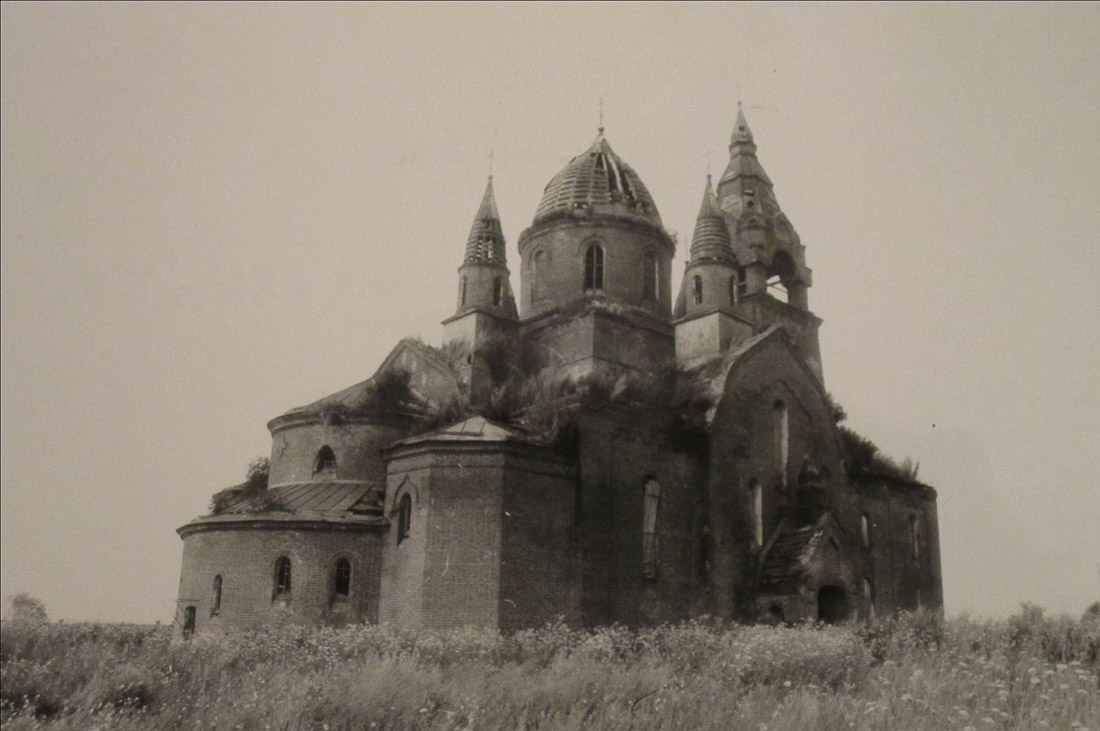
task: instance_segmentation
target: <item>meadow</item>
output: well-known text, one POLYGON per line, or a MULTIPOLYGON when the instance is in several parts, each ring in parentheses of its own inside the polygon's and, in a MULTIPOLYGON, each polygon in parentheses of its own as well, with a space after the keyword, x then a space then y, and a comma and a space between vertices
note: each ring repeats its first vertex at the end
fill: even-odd
POLYGON ((173 640, 171 627, 5 622, 0 636, 0 723, 6 729, 754 729, 1100 729, 1100 616, 1048 618, 1038 608, 1026 606, 1006 621, 947 620, 925 613, 831 627, 740 626, 701 622, 634 630, 616 627, 581 632, 559 624, 506 636, 484 631, 412 632, 377 626, 311 629, 288 622, 245 631, 173 640))

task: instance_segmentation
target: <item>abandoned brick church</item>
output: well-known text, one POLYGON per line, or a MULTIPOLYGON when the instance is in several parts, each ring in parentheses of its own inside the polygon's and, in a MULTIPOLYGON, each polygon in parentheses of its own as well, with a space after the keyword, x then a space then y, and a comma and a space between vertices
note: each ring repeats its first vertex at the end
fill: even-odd
POLYGON ((706 615, 746 621, 836 621, 846 617, 943 606, 935 491, 875 452, 873 445, 841 427, 842 412, 825 391, 805 248, 778 203, 743 114, 739 112, 731 140, 729 163, 715 187, 708 177, 679 294, 672 298, 674 244, 642 179, 612 149, 601 129, 593 144, 550 179, 531 225, 519 236, 519 297, 514 295, 491 178, 469 234, 456 281, 456 312, 445 320, 442 347, 401 340, 370 379, 272 419, 269 475, 215 495, 210 513, 182 526, 183 557, 176 623, 187 632, 260 623, 279 617, 313 623, 381 622, 412 628, 485 627, 511 631, 560 619, 574 625, 651 624, 706 615))

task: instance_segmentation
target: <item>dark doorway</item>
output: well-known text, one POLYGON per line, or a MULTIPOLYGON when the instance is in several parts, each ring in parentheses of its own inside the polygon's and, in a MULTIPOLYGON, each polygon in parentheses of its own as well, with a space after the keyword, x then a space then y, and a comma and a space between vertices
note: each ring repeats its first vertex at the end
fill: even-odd
POLYGON ((849 615, 849 606, 847 596, 844 590, 838 586, 830 585, 821 587, 818 593, 818 620, 827 624, 834 624, 844 621, 849 615))

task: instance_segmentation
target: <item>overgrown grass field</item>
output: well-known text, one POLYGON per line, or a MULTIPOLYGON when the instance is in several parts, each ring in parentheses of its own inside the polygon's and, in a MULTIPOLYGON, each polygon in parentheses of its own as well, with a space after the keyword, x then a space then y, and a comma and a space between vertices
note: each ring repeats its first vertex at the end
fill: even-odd
POLYGON ((123 729, 853 729, 1100 729, 1100 617, 1048 619, 1036 608, 1027 607, 1008 621, 947 620, 927 614, 835 627, 720 626, 698 622, 633 631, 618 627, 582 632, 557 625, 504 637, 484 631, 408 632, 377 626, 311 630, 293 624, 173 641, 169 627, 5 623, 0 638, 0 721, 4 728, 123 729))

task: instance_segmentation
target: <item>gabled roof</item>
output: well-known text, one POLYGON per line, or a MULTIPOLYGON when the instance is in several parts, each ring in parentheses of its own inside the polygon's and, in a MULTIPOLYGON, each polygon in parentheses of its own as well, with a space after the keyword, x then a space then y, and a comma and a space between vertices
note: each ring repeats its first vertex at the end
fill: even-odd
POLYGON ((421 400, 445 398, 459 389, 458 377, 450 365, 436 349, 415 338, 403 338, 385 359, 372 377, 303 406, 290 409, 285 415, 308 414, 319 414, 332 409, 345 409, 352 412, 364 410, 369 404, 372 393, 372 384, 381 373, 398 368, 409 371, 412 375, 410 386, 414 396, 421 400))
POLYGON ((775 536, 768 547, 761 563, 761 573, 760 586, 762 590, 780 590, 789 588, 803 577, 810 567, 810 562, 817 551, 825 546, 826 540, 838 538, 838 527, 835 517, 830 513, 826 513, 813 525, 795 527, 784 524, 780 525, 775 536))

